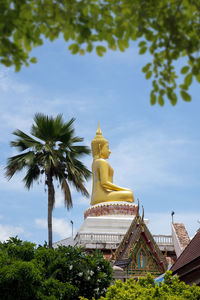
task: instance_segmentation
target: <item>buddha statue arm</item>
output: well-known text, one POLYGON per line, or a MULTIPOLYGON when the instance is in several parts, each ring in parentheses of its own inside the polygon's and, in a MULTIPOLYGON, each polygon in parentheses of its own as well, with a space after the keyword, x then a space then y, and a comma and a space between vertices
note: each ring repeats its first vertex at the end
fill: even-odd
POLYGON ((130 191, 130 189, 123 188, 114 184, 110 181, 109 182, 108 175, 108 167, 107 162, 106 162, 102 160, 99 165, 100 172, 101 184, 105 189, 107 189, 115 191, 130 191))

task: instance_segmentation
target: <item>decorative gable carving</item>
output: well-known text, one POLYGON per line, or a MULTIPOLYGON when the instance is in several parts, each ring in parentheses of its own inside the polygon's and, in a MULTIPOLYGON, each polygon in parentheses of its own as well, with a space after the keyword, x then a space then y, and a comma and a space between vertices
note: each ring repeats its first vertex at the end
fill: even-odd
POLYGON ((114 265, 120 266, 126 271, 128 276, 144 276, 149 272, 153 275, 157 276, 165 272, 167 268, 167 264, 166 260, 153 238, 150 232, 144 222, 144 213, 142 218, 140 217, 138 212, 131 225, 124 237, 121 243, 113 256, 113 258, 115 261, 114 265))

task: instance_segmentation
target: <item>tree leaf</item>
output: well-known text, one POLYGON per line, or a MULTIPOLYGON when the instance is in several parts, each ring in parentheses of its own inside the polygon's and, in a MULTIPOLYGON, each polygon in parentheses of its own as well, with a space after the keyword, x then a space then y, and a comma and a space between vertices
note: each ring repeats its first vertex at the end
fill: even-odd
POLYGON ((96 51, 98 55, 98 56, 102 57, 105 52, 106 52, 106 48, 103 46, 98 46, 96 47, 96 51))
POLYGON ((185 77, 184 82, 184 84, 188 86, 190 86, 192 82, 193 77, 192 73, 190 73, 185 77))
POLYGON ((176 94, 172 92, 172 93, 169 94, 168 97, 169 98, 171 103, 173 106, 176 105, 177 101, 177 95, 176 94))
POLYGON ((200 74, 198 74, 196 75, 196 79, 200 84, 200 74))
POLYGON ((180 84, 179 87, 183 90, 188 90, 188 86, 184 84, 180 84))
POLYGON ((141 41, 138 45, 139 47, 143 47, 146 46, 146 41, 141 41))
POLYGON ((180 93, 183 100, 187 102, 191 101, 191 97, 186 91, 182 90, 181 89, 180 93))
POLYGON ((150 100, 151 105, 155 105, 156 103, 156 97, 155 93, 151 93, 150 100))
POLYGON ((92 52, 93 48, 92 44, 90 44, 92 43, 88 44, 86 49, 88 53, 89 52, 92 52))
POLYGON ((144 54, 147 50, 147 47, 145 46, 141 48, 139 52, 140 55, 144 54))
POLYGON ((183 68, 182 66, 181 73, 182 74, 186 74, 189 70, 189 66, 184 66, 183 68))
POLYGON ((63 34, 63 36, 66 42, 67 41, 69 40, 69 32, 67 31, 66 30, 63 34))
POLYGON ((119 39, 117 42, 118 46, 120 50, 120 51, 124 52, 125 50, 125 45, 123 40, 119 39))
POLYGON ((149 63, 145 65, 142 69, 143 72, 146 73, 148 71, 152 64, 150 63, 149 63))
POLYGON ((73 54, 75 54, 79 52, 79 48, 78 44, 72 44, 67 48, 72 51, 70 52, 73 54))
POLYGON ((158 100, 158 102, 160 106, 164 106, 164 99, 162 95, 159 95, 158 100))
POLYGON ((150 79, 152 75, 152 71, 148 71, 146 74, 145 78, 148 79, 150 79))
POLYGON ((37 63, 37 58, 36 57, 32 57, 30 60, 31 63, 37 63))

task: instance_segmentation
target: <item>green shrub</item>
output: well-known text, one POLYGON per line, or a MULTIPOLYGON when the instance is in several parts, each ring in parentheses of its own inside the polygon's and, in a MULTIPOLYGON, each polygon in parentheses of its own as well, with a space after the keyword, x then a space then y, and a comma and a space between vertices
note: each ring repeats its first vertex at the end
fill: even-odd
POLYGON ((56 249, 49 249, 47 245, 36 247, 34 243, 24 242, 16 238, 12 238, 4 243, 0 243, 0 299, 12 300, 16 300, 20 299, 27 300, 47 299, 52 300, 58 299, 73 300, 77 299, 81 296, 91 299, 93 295, 96 299, 104 295, 112 279, 112 268, 109 262, 104 259, 102 253, 96 251, 91 255, 85 253, 83 249, 79 247, 60 247, 56 249))
POLYGON ((136 282, 133 278, 128 280, 124 283, 121 281, 116 281, 115 284, 109 287, 105 297, 101 297, 100 300, 131 300, 135 299, 140 300, 150 300, 154 299, 159 300, 182 300, 187 299, 196 300, 200 299, 200 288, 195 285, 191 286, 187 285, 183 282, 181 282, 177 276, 173 277, 170 271, 167 271, 165 275, 163 283, 158 284, 154 281, 153 277, 149 274, 145 277, 140 279, 136 282))
POLYGON ((41 291, 39 297, 40 298, 44 300, 67 300, 74 299, 77 297, 78 289, 70 284, 71 283, 64 282, 66 283, 61 282, 58 280, 51 278, 50 278, 43 282, 43 283, 41 291))
POLYGON ((0 270, 0 299, 3 300, 29 299, 37 299, 37 294, 40 288, 41 282, 41 277, 39 271, 35 265, 31 262, 22 261, 18 260, 19 261, 14 261, 8 265, 4 265, 0 270))

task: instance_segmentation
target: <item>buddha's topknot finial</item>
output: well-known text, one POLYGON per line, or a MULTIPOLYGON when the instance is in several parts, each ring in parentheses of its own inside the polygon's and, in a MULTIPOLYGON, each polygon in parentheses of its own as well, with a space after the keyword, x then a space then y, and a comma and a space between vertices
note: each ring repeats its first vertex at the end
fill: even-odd
POLYGON ((100 123, 98 121, 98 127, 96 133, 97 137, 98 135, 102 136, 102 132, 100 128, 100 123))

